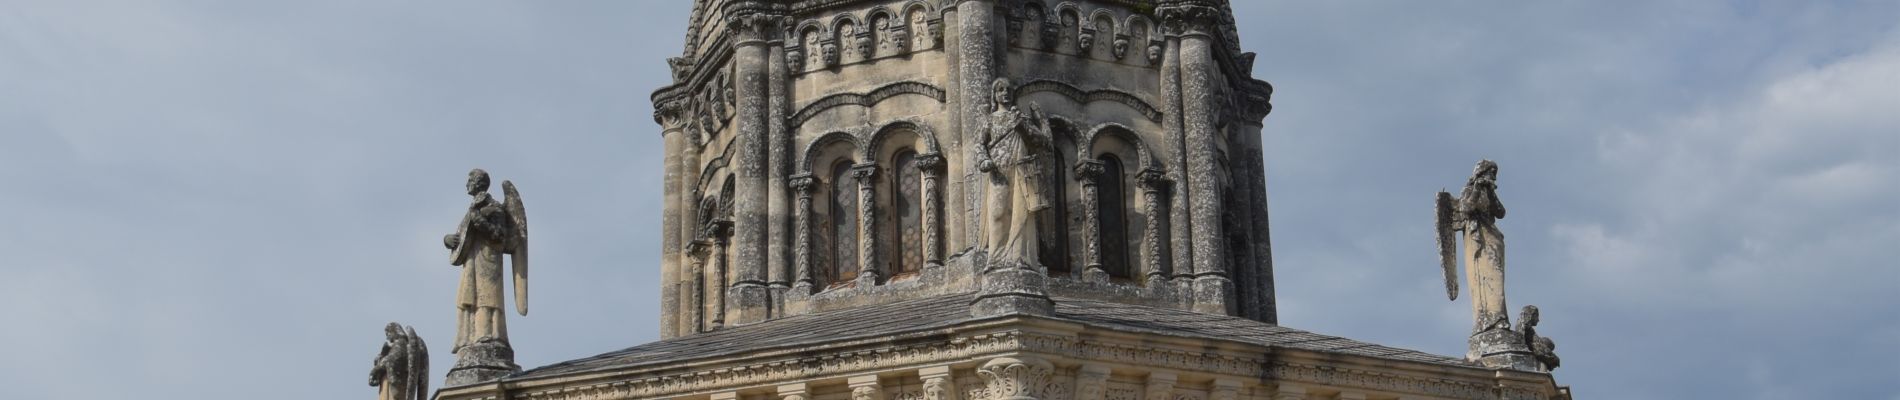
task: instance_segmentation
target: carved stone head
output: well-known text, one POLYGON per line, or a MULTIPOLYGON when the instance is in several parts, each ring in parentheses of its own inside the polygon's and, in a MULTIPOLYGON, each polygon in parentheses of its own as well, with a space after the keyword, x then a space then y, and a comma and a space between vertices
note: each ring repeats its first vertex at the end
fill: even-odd
POLYGON ((1095 41, 1095 29, 1085 28, 1081 32, 1077 44, 1080 51, 1083 55, 1088 55, 1095 41))
POLYGON ((1151 43, 1147 49, 1147 57, 1150 64, 1159 64, 1161 61, 1163 48, 1161 44, 1157 43, 1151 43))
POLYGON ((1519 318, 1520 326, 1531 327, 1536 326, 1540 321, 1540 313, 1538 308, 1533 305, 1527 305, 1522 308, 1519 318))
POLYGON ((477 168, 470 171, 466 186, 467 190, 467 194, 472 195, 487 192, 490 186, 490 178, 488 173, 481 169, 477 168))
POLYGON ((999 109, 1004 109, 1014 105, 1014 101, 1011 95, 1013 85, 1009 79, 1005 78, 999 78, 993 82, 993 99, 995 106, 999 109))
POLYGON ((840 61, 839 50, 838 45, 834 42, 826 42, 821 45, 821 53, 826 68, 838 65, 840 61))
POLYGON ((1112 56, 1116 59, 1123 59, 1126 55, 1129 43, 1129 39, 1125 37, 1117 37, 1113 42, 1111 50, 1112 50, 1112 56))

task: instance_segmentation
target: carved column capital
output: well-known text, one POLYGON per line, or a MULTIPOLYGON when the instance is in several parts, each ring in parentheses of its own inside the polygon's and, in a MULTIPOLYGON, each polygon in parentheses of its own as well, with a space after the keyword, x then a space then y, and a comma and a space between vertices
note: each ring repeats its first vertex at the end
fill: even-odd
POLYGON ((1003 357, 991 360, 982 365, 977 371, 986 384, 989 400, 1040 400, 1044 396, 1054 370, 1053 365, 1042 359, 1031 357, 1003 357))
POLYGON ((680 98, 669 98, 656 102, 653 114, 654 120, 663 127, 663 132, 671 132, 683 129, 689 121, 688 100, 680 98))
POLYGON ((883 397, 881 384, 876 375, 849 377, 847 382, 851 390, 851 400, 881 400, 883 397))
POLYGON ((758 44, 777 39, 777 34, 782 31, 787 18, 783 16, 759 11, 752 11, 741 13, 731 13, 726 19, 728 33, 734 36, 735 44, 742 46, 758 44))
POLYGON ((1077 180, 1089 184, 1093 184, 1105 171, 1105 164, 1098 160, 1082 160, 1073 167, 1074 173, 1077 180))
POLYGON ((685 249, 692 262, 696 264, 704 263, 712 247, 712 242, 707 239, 701 239, 690 242, 685 249))
POLYGON ((1166 175, 1166 173, 1160 170, 1151 168, 1145 169, 1138 173, 1137 178, 1138 183, 1146 190, 1165 192, 1171 188, 1173 182, 1166 175))
POLYGON ((879 170, 878 166, 874 164, 859 164, 851 167, 850 172, 851 176, 861 184, 866 185, 875 183, 873 180, 879 170))
POLYGON ((945 164, 945 157, 937 153, 919 155, 915 160, 915 164, 917 169, 927 174, 941 172, 945 164))
POLYGON ((1169 35, 1213 35, 1217 33, 1222 22, 1223 10, 1214 4, 1203 4, 1207 1, 1196 1, 1180 1, 1157 8, 1157 13, 1162 21, 1165 33, 1169 35))
POLYGON ((808 173, 801 173, 790 177, 788 181, 788 185, 797 195, 807 197, 811 196, 818 183, 816 178, 812 175, 808 173))

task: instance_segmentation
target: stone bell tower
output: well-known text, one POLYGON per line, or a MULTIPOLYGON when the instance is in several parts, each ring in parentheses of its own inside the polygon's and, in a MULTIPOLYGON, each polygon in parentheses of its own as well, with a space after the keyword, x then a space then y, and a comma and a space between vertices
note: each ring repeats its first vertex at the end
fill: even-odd
POLYGON ((653 94, 666 152, 661 277, 664 297, 660 341, 523 371, 492 382, 443 389, 437 399, 922 400, 1569 399, 1546 371, 1488 367, 1477 362, 1306 332, 1277 325, 1261 147, 1262 122, 1270 110, 1271 86, 1250 76, 1254 55, 1241 52, 1227 0, 696 0, 682 55, 670 59, 674 82, 653 94))
POLYGON ((977 290, 983 274, 990 174, 978 168, 997 103, 991 86, 1000 79, 1011 82, 1006 99, 1037 109, 1047 137, 1034 149, 1041 188, 1053 207, 1035 212, 1038 276, 1008 291, 1139 303, 1276 322, 1260 137, 1272 86, 1251 77, 1252 53, 1241 53, 1228 5, 1218 1, 753 1, 698 1, 682 56, 671 59, 675 83, 653 94, 667 150, 663 269, 665 338, 794 315, 977 290))

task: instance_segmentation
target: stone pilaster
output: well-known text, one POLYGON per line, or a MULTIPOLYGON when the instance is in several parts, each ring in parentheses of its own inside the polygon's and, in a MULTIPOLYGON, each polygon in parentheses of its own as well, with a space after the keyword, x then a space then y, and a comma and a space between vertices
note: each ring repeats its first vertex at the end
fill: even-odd
POLYGON ((794 293, 811 294, 815 283, 812 266, 813 256, 812 227, 811 215, 813 211, 813 192, 817 183, 815 178, 807 173, 792 177, 790 184, 796 195, 796 204, 793 209, 794 215, 793 229, 795 233, 794 270, 795 281, 792 286, 794 293))
POLYGON ((883 400, 884 398, 882 385, 877 375, 864 375, 851 377, 847 379, 847 384, 851 391, 851 400, 883 400))
POLYGON ((810 392, 808 383, 801 382, 792 384, 777 386, 774 392, 779 400, 810 400, 810 392))
POLYGON ((920 170, 922 178, 922 215, 923 255, 925 268, 934 268, 943 266, 943 252, 944 247, 942 219, 943 207, 941 183, 944 175, 945 158, 939 154, 920 155, 916 162, 916 167, 920 170))
POLYGON ((1228 379, 1216 379, 1213 383, 1212 387, 1209 392, 1208 400, 1237 400, 1239 396, 1239 391, 1242 385, 1239 381, 1228 379))
POLYGON ((1002 357, 990 360, 977 369, 977 373, 985 382, 989 400, 1041 400, 1047 398, 1045 393, 1054 371, 1052 364, 1039 358, 1024 356, 1002 357))
POLYGON ((951 369, 947 366, 926 367, 919 370, 919 378, 923 381, 922 396, 923 400, 955 400, 959 398, 955 385, 951 369))
POLYGON ((730 290, 731 303, 726 307, 734 324, 746 324, 762 321, 768 316, 769 300, 767 284, 769 263, 767 257, 769 226, 768 212, 770 191, 767 177, 769 160, 770 94, 769 42, 781 18, 756 12, 729 15, 726 22, 733 39, 734 93, 737 110, 734 120, 737 127, 733 165, 736 174, 733 212, 735 221, 731 244, 737 273, 730 290))
POLYGON ((1162 205, 1171 183, 1163 172, 1153 169, 1148 169, 1141 172, 1137 177, 1142 189, 1144 212, 1147 216, 1147 223, 1144 229, 1144 264, 1147 268, 1146 275, 1146 285, 1151 288, 1167 287, 1172 273, 1171 263, 1167 253, 1167 238, 1164 233, 1166 229, 1167 211, 1162 205))
POLYGON ((1103 400, 1107 387, 1107 381, 1111 372, 1110 368, 1100 365, 1091 364, 1083 366, 1077 370, 1074 394, 1074 400, 1103 400))
POLYGON ((1083 233, 1084 259, 1085 268, 1082 274, 1083 280, 1088 282, 1107 283, 1110 279, 1102 264, 1101 217, 1099 207, 1099 180, 1104 171, 1104 164, 1097 160, 1082 160, 1073 167, 1075 179, 1081 184, 1083 220, 1083 233))
POLYGON ((1219 86, 1221 82, 1221 72, 1216 56, 1215 26, 1220 15, 1220 9, 1198 5, 1178 5, 1160 9, 1165 23, 1180 34, 1181 115, 1186 144, 1188 185, 1193 249, 1194 283, 1193 308, 1199 312, 1233 315, 1233 304, 1229 301, 1233 290, 1228 271, 1227 240, 1223 227, 1222 180, 1226 173, 1220 170, 1217 155, 1223 136, 1219 130, 1219 86))
POLYGON ((1307 389, 1305 387, 1289 383, 1280 383, 1277 387, 1272 398, 1274 400, 1305 400, 1309 398, 1307 389))
MULTIPOLYGON (((1182 118, 1182 94, 1180 45, 1182 40, 1171 31, 1163 42, 1165 46, 1160 61, 1161 78, 1160 92, 1163 98, 1163 128, 1172 153, 1169 161, 1168 178, 1169 182, 1186 182, 1188 167, 1188 155, 1185 129, 1182 118)), ((1169 244, 1172 279, 1185 282, 1192 279, 1194 251, 1192 236, 1192 218, 1188 200, 1191 188, 1182 185, 1174 187, 1170 192, 1169 211, 1170 233, 1169 244)))
POLYGON ((1144 390, 1144 399, 1173 399, 1174 388, 1177 381, 1177 377, 1174 373, 1156 372, 1152 372, 1146 379, 1144 390))
POLYGON ((860 271, 857 280, 859 286, 871 286, 879 283, 881 271, 878 267, 879 254, 883 241, 878 233, 881 232, 881 226, 877 223, 876 178, 878 168, 875 164, 865 163, 854 166, 851 170, 852 177, 856 180, 859 192, 858 207, 860 228, 858 237, 860 262, 860 271))

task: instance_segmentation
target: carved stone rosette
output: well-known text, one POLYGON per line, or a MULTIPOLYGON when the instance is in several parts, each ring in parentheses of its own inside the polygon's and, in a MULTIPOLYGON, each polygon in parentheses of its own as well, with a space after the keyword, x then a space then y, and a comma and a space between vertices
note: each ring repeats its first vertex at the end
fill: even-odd
POLYGON ((994 359, 982 365, 977 372, 986 384, 986 400, 1042 400, 1051 382, 1051 377, 1054 371, 1052 364, 1039 358, 1029 357, 1004 357, 994 359))

